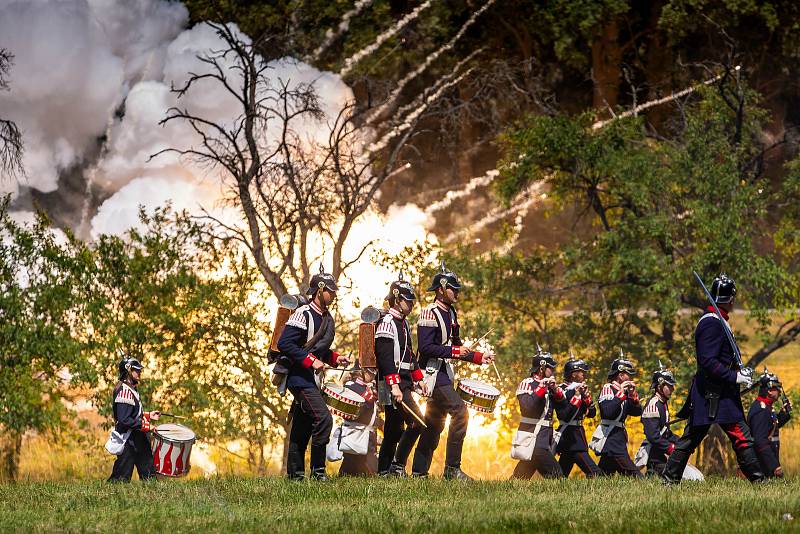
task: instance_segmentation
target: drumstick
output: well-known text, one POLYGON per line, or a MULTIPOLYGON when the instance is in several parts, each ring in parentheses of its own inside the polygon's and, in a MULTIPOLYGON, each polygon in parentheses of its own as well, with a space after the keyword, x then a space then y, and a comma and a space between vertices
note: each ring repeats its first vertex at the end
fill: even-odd
POLYGON ((402 400, 400 400, 400 403, 404 409, 410 413, 423 427, 427 429, 428 428, 423 419, 402 400))
POLYGON ((182 416, 169 413, 161 412, 160 411, 160 415, 168 417, 170 417, 178 419, 189 419, 185 416, 182 416))
POLYGON ((498 370, 494 361, 492 361, 492 365, 496 373, 498 380, 502 379, 501 378, 498 370))

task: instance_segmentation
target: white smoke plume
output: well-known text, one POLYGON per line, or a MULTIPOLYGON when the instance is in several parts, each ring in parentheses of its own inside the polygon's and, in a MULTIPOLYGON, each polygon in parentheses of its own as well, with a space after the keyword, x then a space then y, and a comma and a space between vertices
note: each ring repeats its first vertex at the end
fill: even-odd
MULTIPOLYGON (((368 116, 367 122, 370 122, 381 116, 388 108, 392 106, 408 83, 409 83, 422 73, 444 53, 452 49, 458 41, 466 32, 469 27, 477 20, 479 16, 493 4, 496 0, 488 0, 482 7, 472 14, 455 35, 445 44, 432 53, 415 69, 410 72, 400 80, 385 102, 368 116)), ((469 55, 470 60, 475 53, 469 55)))
MULTIPOLYGON (((24 163, 28 179, 22 184, 43 192, 57 189, 59 172, 83 161, 104 133, 114 113, 124 100, 130 86, 137 81, 160 76, 166 46, 180 32, 189 16, 183 4, 153 0, 131 0, 123 3, 106 0, 72 0, 67 2, 55 0, 14 0, 0 2, 0 46, 16 55, 11 75, 11 92, 0 93, 0 105, 4 118, 14 120, 23 131, 26 148, 24 163)), ((17 185, 13 178, 0 176, 0 193, 17 193, 17 185)))
POLYGON ((372 5, 374 0, 357 0, 353 8, 342 16, 340 22, 335 30, 331 29, 327 30, 325 39, 322 44, 314 50, 312 54, 305 59, 309 62, 314 62, 342 35, 349 30, 350 20, 372 5))
POLYGON ((425 215, 430 218, 437 212, 447 208, 455 201, 470 195, 478 188, 488 186, 500 173, 498 169, 491 169, 483 175, 472 178, 463 188, 447 192, 444 198, 429 205, 425 210, 425 215))
POLYGON ((432 0, 428 0, 413 10, 412 12, 405 16, 393 26, 378 36, 373 43, 362 49, 345 60, 344 65, 339 74, 343 77, 347 75, 361 60, 378 50, 382 44, 402 30, 407 25, 418 18, 420 14, 432 4, 432 0))

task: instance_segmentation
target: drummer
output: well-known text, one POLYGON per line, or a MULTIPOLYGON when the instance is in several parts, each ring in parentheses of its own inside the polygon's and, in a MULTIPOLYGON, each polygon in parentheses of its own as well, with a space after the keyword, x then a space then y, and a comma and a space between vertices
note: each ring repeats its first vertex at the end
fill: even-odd
POLYGON ((421 421, 423 416, 412 395, 415 386, 425 396, 428 392, 413 349, 407 315, 412 311, 416 298, 415 292, 409 282, 403 280, 401 273, 397 281, 391 283, 386 300, 390 306, 378 324, 375 333, 375 352, 378 368, 379 402, 385 406, 386 418, 384 428, 384 436, 378 456, 378 475, 406 477, 406 463, 422 429, 421 423, 408 411, 413 410, 421 421))
POLYGON ((278 342, 279 351, 290 358, 292 364, 288 372, 286 384, 294 399, 290 412, 291 424, 287 457, 287 476, 291 479, 304 479, 305 451, 311 439, 310 463, 311 467, 311 477, 318 480, 327 480, 326 469, 326 446, 329 441, 333 424, 332 417, 320 393, 321 375, 326 365, 336 366, 349 363, 347 358, 330 349, 335 332, 333 319, 328 309, 335 299, 338 288, 332 275, 323 271, 320 266, 320 272, 312 277, 307 293, 311 299, 310 303, 296 309, 293 315, 289 318, 278 342))
POLYGON ((426 405, 425 421, 427 426, 423 431, 413 459, 412 476, 427 477, 435 450, 438 445, 448 414, 451 418, 447 441, 444 474, 444 479, 472 480, 461 468, 461 457, 468 424, 468 412, 465 404, 454 388, 455 374, 450 360, 460 360, 475 364, 490 363, 495 359, 492 353, 483 354, 462 343, 457 315, 454 305, 458 300, 462 286, 456 274, 446 268, 442 261, 441 271, 435 275, 428 290, 435 292, 435 301, 421 312, 418 324, 419 365, 424 369, 425 379, 431 398, 426 405))
POLYGON ((122 436, 124 445, 113 466, 109 482, 130 482, 135 465, 140 480, 146 480, 154 476, 153 465, 153 454, 147 433, 154 428, 150 421, 157 421, 160 417, 160 411, 144 412, 138 391, 139 384, 143 367, 137 359, 125 357, 118 363, 118 375, 119 381, 113 391, 113 399, 112 410, 115 423, 115 431, 122 436))
POLYGON ((375 374, 373 369, 361 368, 358 360, 356 360, 349 379, 345 382, 344 387, 363 397, 365 401, 361 407, 357 417, 352 423, 369 426, 369 443, 366 455, 344 453, 342 462, 339 472, 339 476, 368 476, 377 474, 377 429, 381 426, 381 420, 378 416, 376 403, 377 397, 375 390, 375 374))

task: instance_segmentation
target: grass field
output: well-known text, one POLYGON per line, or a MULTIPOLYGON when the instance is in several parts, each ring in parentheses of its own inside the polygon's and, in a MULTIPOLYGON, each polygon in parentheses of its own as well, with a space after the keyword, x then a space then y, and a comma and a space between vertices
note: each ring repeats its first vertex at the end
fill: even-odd
POLYGON ((621 479, 596 480, 460 482, 433 480, 337 479, 324 483, 298 482, 272 478, 222 478, 113 485, 102 482, 26 483, 0 485, 0 530, 19 532, 145 530, 183 532, 344 532, 509 532, 765 532, 769 529, 800 530, 800 493, 796 480, 786 480, 757 485, 738 479, 719 479, 667 488, 652 480, 636 481, 621 479), (784 519, 787 512, 798 519, 784 519))

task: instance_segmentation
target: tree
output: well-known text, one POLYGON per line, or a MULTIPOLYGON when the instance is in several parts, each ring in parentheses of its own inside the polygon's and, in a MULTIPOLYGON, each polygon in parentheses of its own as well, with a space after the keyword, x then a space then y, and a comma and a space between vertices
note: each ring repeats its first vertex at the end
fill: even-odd
POLYGON ((82 345, 73 335, 80 327, 81 303, 85 302, 90 270, 85 247, 70 234, 56 235, 43 215, 39 214, 34 225, 23 226, 14 221, 9 211, 10 198, 6 197, 0 204, 0 336, 0 427, 4 440, 0 468, 0 478, 14 480, 18 475, 20 451, 24 434, 30 430, 54 433, 65 427, 68 415, 62 400, 73 399, 77 388, 96 385, 97 376, 94 369, 82 355, 82 345))
MULTIPOLYGON (((0 117, 0 171, 3 175, 12 177, 20 173, 24 173, 22 161, 24 146, 21 132, 18 127, 13 121, 0 117)), ((13 55, 7 50, 0 47, 0 91, 9 90, 9 85, 7 77, 13 62, 13 55)))

